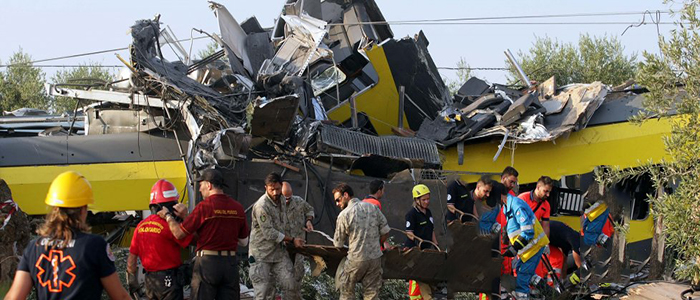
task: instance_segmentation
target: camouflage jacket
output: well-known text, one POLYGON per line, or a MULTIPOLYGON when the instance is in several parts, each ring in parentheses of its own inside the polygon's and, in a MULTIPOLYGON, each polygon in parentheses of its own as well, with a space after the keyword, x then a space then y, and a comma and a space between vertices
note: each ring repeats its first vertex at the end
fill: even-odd
POLYGON ((282 261, 284 255, 288 254, 282 242, 285 236, 286 220, 286 205, 277 205, 265 192, 256 202, 253 206, 251 216, 251 228, 249 248, 249 256, 252 256, 256 261, 265 262, 278 262, 282 261))
POLYGON ((299 238, 305 238, 305 233, 304 229, 306 226, 306 219, 313 219, 314 215, 314 210, 312 206, 301 197, 293 195, 290 200, 286 205, 287 217, 287 226, 285 229, 285 234, 292 237, 299 238))
POLYGON ((385 234, 390 231, 386 218, 375 205, 353 198, 345 209, 338 215, 334 240, 334 246, 341 247, 348 241, 348 252, 347 259, 353 261, 364 261, 378 258, 382 256, 382 252, 380 248, 380 236, 385 234))

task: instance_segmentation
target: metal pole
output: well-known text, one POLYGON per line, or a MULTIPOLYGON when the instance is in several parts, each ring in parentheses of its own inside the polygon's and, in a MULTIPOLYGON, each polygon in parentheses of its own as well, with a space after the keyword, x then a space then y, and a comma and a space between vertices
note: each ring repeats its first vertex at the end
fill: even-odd
POLYGON ((532 86, 529 79, 521 67, 517 62, 515 58, 509 49, 507 49, 504 53, 507 57, 510 63, 518 72, 518 74, 522 82, 529 88, 533 87, 532 86))
POLYGON ((352 128, 357 128, 359 127, 358 122, 356 104, 355 100, 356 94, 357 93, 353 93, 349 99, 351 114, 352 128))
POLYGON ((399 100, 398 121, 398 126, 396 126, 400 129, 403 129, 404 111, 404 102, 405 92, 405 88, 402 84, 399 89, 399 100))

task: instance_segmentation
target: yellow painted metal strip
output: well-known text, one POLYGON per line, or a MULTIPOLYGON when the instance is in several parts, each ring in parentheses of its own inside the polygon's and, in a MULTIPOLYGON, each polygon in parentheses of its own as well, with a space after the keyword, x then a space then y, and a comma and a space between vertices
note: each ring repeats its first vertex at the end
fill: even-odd
POLYGON ((89 180, 93 188, 95 203, 89 208, 95 212, 135 210, 148 210, 150 190, 153 184, 159 179, 166 179, 172 182, 177 188, 184 188, 186 184, 186 170, 183 161, 158 161, 156 162, 138 162, 70 165, 60 166, 29 166, 0 168, 0 177, 6 181, 12 192, 14 200, 24 212, 33 215, 45 214, 47 210, 44 200, 50 184, 58 174, 70 170, 79 172, 89 180))
MULTIPOLYGON (((399 95, 384 51, 381 46, 374 46, 365 52, 366 53, 379 78, 375 86, 361 94, 355 99, 358 112, 365 112, 371 119, 373 125, 379 135, 393 135, 391 128, 398 125, 398 104, 399 95)), ((328 113, 329 118, 333 120, 344 121, 350 119, 350 104, 346 102, 328 113)), ((408 129, 408 123, 404 115, 404 127, 408 129)), ((406 101, 405 105, 412 105, 406 101)))
MULTIPOLYGON (((463 165, 459 165, 456 147, 451 147, 445 151, 446 158, 443 166, 445 170, 500 173, 506 166, 511 165, 511 154, 513 158, 513 166, 520 172, 519 181, 523 183, 535 182, 542 175, 550 176, 556 180, 567 175, 584 174, 592 171, 598 165, 615 165, 624 168, 635 167, 651 159, 658 161, 663 158, 668 158, 665 152, 662 137, 670 133, 670 120, 665 118, 659 120, 649 121, 640 126, 628 122, 590 127, 577 132, 571 133, 569 137, 561 137, 553 142, 542 142, 516 145, 515 150, 505 149, 494 163, 493 158, 499 146, 497 142, 489 142, 469 145, 465 145, 463 165)), ((465 176, 464 179, 469 182, 478 180, 477 176, 465 176)))
MULTIPOLYGON (((653 238, 654 221, 652 217, 648 217, 643 220, 634 220, 630 221, 629 231, 626 236, 627 243, 632 243, 640 241, 647 240, 653 238)), ((559 221, 564 223, 578 232, 580 232, 581 228, 581 218, 574 216, 556 216, 551 218, 554 220, 559 221)))

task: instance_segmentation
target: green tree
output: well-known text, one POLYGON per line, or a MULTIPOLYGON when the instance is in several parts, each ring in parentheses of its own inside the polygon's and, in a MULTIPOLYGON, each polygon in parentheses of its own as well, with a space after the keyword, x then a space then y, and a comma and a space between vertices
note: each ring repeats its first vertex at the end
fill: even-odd
MULTIPOLYGON (((68 88, 97 89, 108 89, 107 84, 115 79, 112 72, 107 68, 100 67, 95 63, 89 63, 78 67, 62 70, 57 72, 52 76, 51 81, 57 84, 69 84, 68 88)), ((56 97, 51 100, 50 109, 52 112, 59 113, 67 112, 72 113, 75 108, 77 100, 73 98, 63 97, 56 97)))
MULTIPOLYGON (((596 81, 600 81, 606 84, 617 85, 634 78, 637 67, 637 54, 628 56, 624 54, 624 48, 618 39, 612 36, 595 37, 585 34, 580 36, 578 44, 566 43, 547 37, 537 37, 531 48, 525 53, 521 51, 518 52, 520 58, 519 63, 530 79, 535 81, 542 82, 554 75, 557 80, 557 84, 562 85, 573 83, 586 83, 596 81)), ((509 83, 514 84, 520 81, 516 70, 506 62, 509 68, 509 83)))
POLYGON ((207 44, 206 48, 199 51, 198 54, 199 59, 203 59, 211 55, 220 50, 220 46, 219 45, 216 41, 212 40, 209 44, 207 44))
POLYGON ((31 65, 32 60, 30 55, 23 52, 21 48, 11 56, 4 72, 0 72, 0 111, 10 111, 25 107, 31 108, 48 109, 48 98, 46 94, 44 86, 45 82, 45 73, 40 69, 31 65))
MULTIPOLYGON (((637 82, 647 87, 649 93, 645 94, 644 107, 646 111, 633 119, 637 122, 657 122, 650 118, 667 117, 671 125, 671 132, 663 138, 666 153, 670 159, 657 162, 649 162, 641 167, 631 170, 624 170, 614 167, 604 174, 598 174, 598 180, 603 183, 610 184, 644 173, 651 174, 655 186, 660 193, 650 196, 655 224, 660 242, 660 251, 664 251, 664 240, 677 254, 675 273, 679 278, 691 280, 695 284, 700 283, 700 240, 697 235, 700 230, 700 149, 700 50, 700 19, 696 16, 700 0, 689 0, 684 2, 676 28, 672 30, 668 39, 660 37, 659 43, 662 55, 643 52, 644 61, 636 78, 637 82), (672 193, 665 193, 662 189, 671 186, 676 187, 672 193)), ((652 263, 652 274, 656 272, 652 263)), ((659 265, 664 265, 662 260, 659 265)))
POLYGON ((456 69, 457 80, 444 79, 444 80, 451 95, 456 94, 460 87, 472 76, 470 66, 462 56, 456 65, 457 71, 456 69))

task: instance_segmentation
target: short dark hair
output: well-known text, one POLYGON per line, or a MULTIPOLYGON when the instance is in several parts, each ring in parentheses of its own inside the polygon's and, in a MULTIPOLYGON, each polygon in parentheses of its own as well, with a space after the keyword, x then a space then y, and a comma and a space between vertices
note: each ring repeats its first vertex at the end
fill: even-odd
POLYGON ((282 182, 281 176, 277 173, 273 172, 269 174, 268 174, 265 179, 265 183, 266 187, 268 185, 278 184, 277 183, 281 184, 282 182))
POLYGON ((507 166, 503 171, 501 175, 501 177, 513 175, 513 176, 518 177, 519 175, 518 171, 513 167, 511 166, 507 166))
POLYGON ((372 180, 374 181, 370 182, 369 187, 370 194, 375 194, 380 190, 384 188, 384 182, 381 180, 372 180))
POLYGON ((490 177, 489 175, 482 175, 477 182, 478 183, 476 184, 481 183, 488 186, 493 186, 494 182, 490 177))
POLYGON ((537 182, 538 184, 541 183, 545 185, 552 186, 553 186, 554 182, 549 176, 541 176, 538 180, 537 182))
POLYGON ((345 183, 339 183, 332 191, 332 193, 335 194, 336 192, 340 192, 341 194, 348 193, 349 196, 351 197, 355 196, 351 187, 345 183))
POLYGON ((492 186, 492 190, 491 193, 501 195, 507 195, 509 191, 507 187, 503 184, 499 182, 494 182, 492 186))

